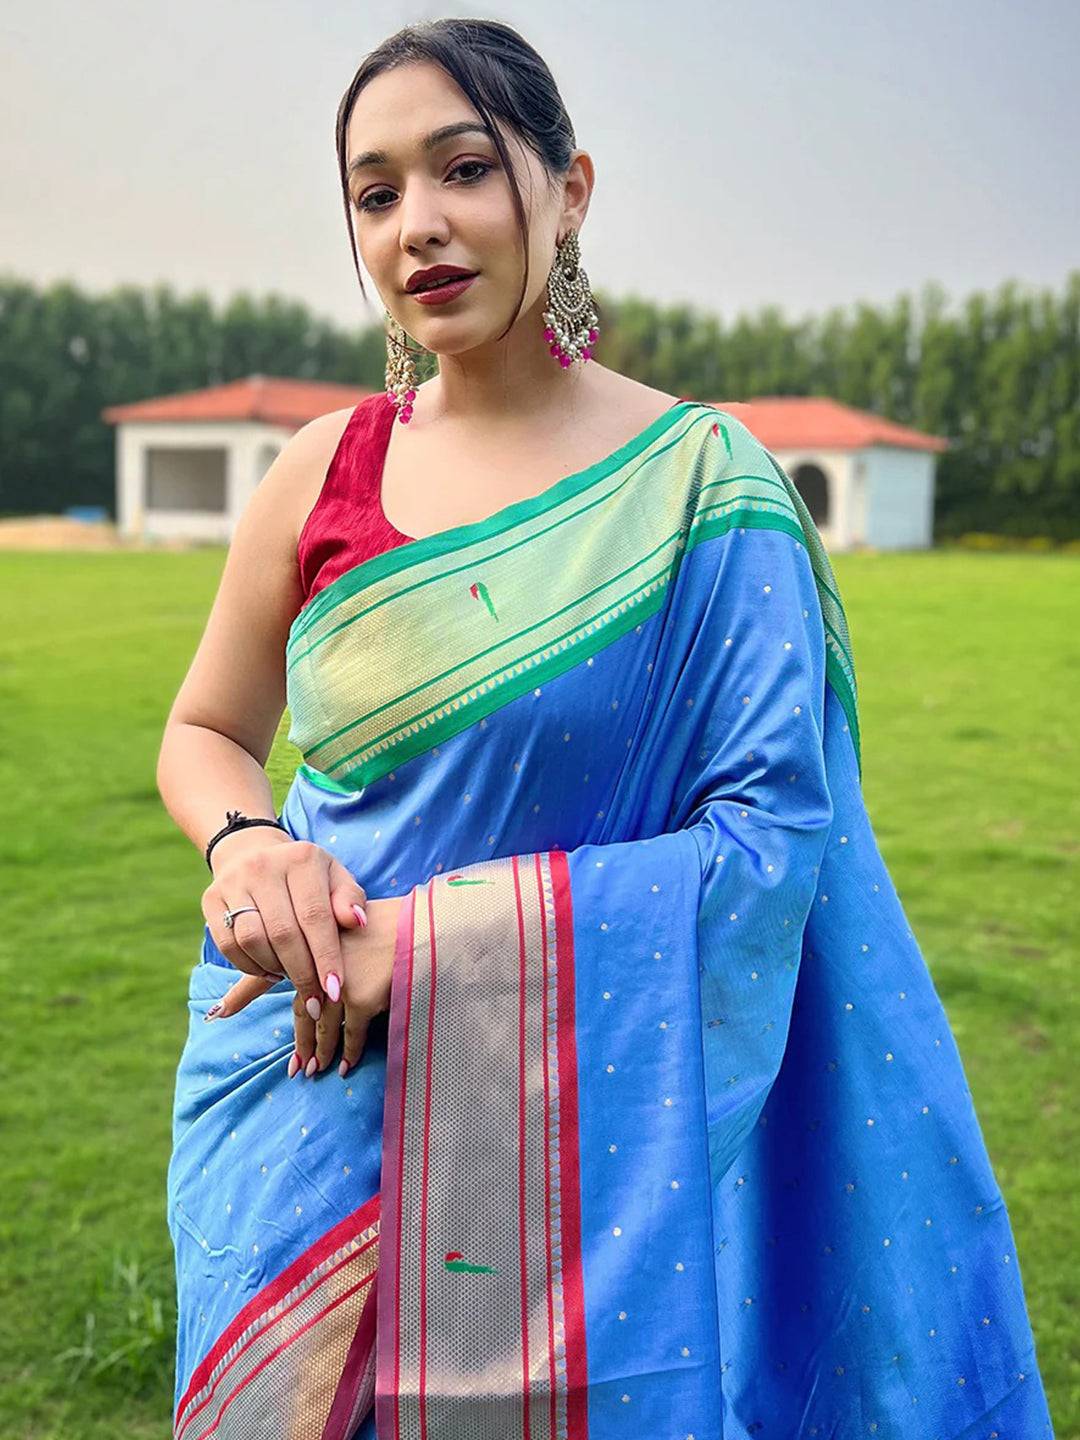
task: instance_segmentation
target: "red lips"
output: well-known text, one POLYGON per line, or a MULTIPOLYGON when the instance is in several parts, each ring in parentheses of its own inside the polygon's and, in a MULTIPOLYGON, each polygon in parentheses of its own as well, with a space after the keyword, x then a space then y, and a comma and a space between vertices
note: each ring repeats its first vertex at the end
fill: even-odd
POLYGON ((408 279, 406 283, 406 293, 412 293, 419 287, 435 281, 452 277, 464 277, 471 276, 477 273, 458 266, 444 264, 440 264, 435 266, 415 271, 408 279))

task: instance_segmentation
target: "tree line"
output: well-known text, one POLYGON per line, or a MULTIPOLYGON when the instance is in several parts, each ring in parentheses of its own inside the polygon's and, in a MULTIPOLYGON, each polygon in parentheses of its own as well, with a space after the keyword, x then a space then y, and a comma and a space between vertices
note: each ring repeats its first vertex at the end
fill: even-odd
MULTIPOLYGON (((934 539, 970 532, 1066 541, 1080 538, 1080 270, 1074 270, 1059 293, 1006 280, 994 293, 974 292, 954 304, 936 281, 885 306, 861 302, 792 321, 773 305, 729 322, 686 303, 664 307, 637 296, 615 298, 596 292, 601 334, 597 356, 604 364, 670 393, 720 403, 776 394, 824 395, 951 440, 950 449, 937 457, 934 539)), ((93 295, 66 280, 42 287, 9 275, 0 279, 0 514, 58 513, 71 504, 100 504, 114 514, 115 433, 100 417, 105 406, 222 383, 256 373, 381 388, 385 380, 385 340, 381 324, 346 328, 316 316, 305 305, 274 294, 259 300, 240 293, 217 310, 204 292, 181 298, 170 286, 124 286, 93 295)))

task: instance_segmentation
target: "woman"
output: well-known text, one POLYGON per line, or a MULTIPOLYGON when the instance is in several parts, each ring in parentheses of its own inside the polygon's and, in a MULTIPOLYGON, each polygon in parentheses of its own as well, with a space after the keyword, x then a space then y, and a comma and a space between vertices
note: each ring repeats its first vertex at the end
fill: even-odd
POLYGON ((747 427, 721 410, 654 390, 589 360, 599 327, 576 246, 594 180, 546 66, 516 32, 495 22, 446 20, 401 32, 364 61, 338 112, 338 154, 350 226, 392 325, 386 392, 301 429, 269 471, 238 527, 209 623, 164 735, 158 782, 171 814, 209 859, 202 957, 190 976, 190 1030, 178 1070, 168 1199, 180 1297, 174 1435, 303 1440, 419 1436, 920 1437, 1051 1435, 1006 1206, 991 1169, 949 1025, 876 844, 862 799, 856 689, 845 617, 827 555, 795 486, 747 427), (286 698, 303 762, 277 816, 263 767, 286 698), (404 331, 440 357, 438 375, 417 387, 404 331), (409 289, 439 264, 474 277, 441 292, 409 289))

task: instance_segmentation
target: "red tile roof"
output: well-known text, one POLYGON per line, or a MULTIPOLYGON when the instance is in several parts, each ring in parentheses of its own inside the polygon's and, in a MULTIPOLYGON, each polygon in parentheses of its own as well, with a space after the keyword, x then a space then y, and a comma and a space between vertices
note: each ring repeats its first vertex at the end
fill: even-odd
POLYGON ((273 377, 256 374, 226 384, 107 407, 101 416, 107 423, 138 422, 204 422, 249 421, 298 428, 323 414, 355 405, 373 391, 368 387, 273 377))
POLYGON ((853 407, 828 397, 778 396, 759 396, 748 402, 708 402, 738 418, 768 450, 803 449, 855 449, 875 444, 938 452, 949 449, 950 440, 891 421, 872 412, 853 407))
MULTIPOLYGON (((373 391, 367 387, 265 376, 256 374, 226 384, 108 407, 101 412, 106 422, 194 422, 253 421, 296 428, 323 414, 353 406, 373 391)), ((877 444, 940 452, 949 447, 949 440, 914 429, 827 397, 760 396, 751 401, 707 402, 738 417, 769 450, 802 449, 852 449, 877 444)))

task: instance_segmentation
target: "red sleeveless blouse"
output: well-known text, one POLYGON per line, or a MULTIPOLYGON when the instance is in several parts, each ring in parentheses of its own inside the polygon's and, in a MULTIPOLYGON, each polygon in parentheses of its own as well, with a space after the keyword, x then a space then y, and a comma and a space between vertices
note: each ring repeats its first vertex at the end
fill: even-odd
POLYGON ((305 605, 321 589, 357 564, 411 540, 390 524, 381 507, 381 485, 384 459, 397 409, 383 391, 364 398, 353 410, 328 467, 321 491, 301 530, 296 551, 305 605))

